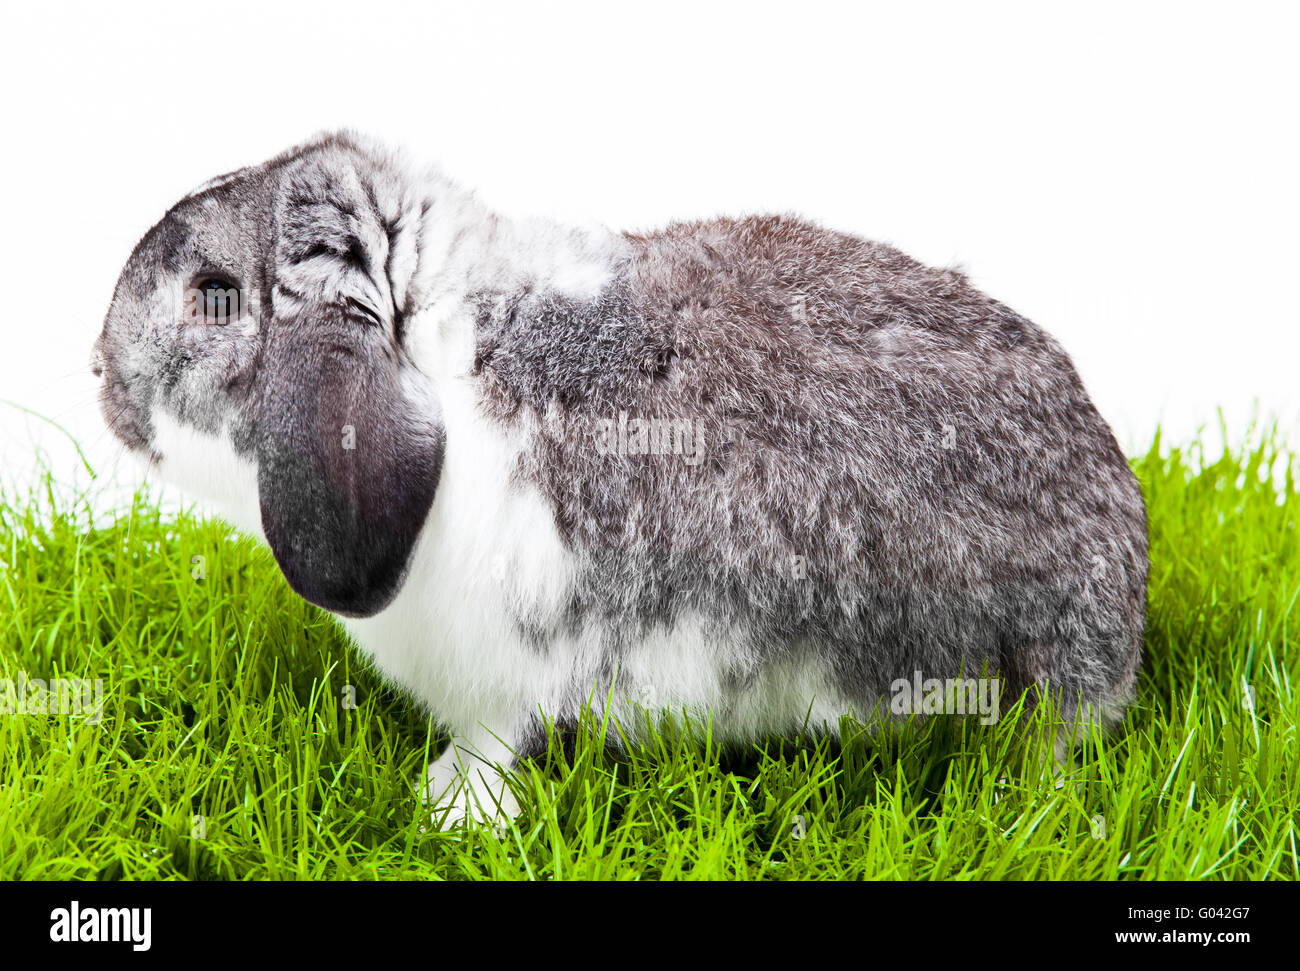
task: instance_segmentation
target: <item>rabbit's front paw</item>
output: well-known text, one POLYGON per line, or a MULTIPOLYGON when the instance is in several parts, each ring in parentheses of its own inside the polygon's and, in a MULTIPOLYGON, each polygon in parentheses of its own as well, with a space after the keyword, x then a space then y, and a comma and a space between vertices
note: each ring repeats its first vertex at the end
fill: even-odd
POLYGON ((424 805, 430 809, 430 820, 433 828, 444 830, 456 828, 463 823, 498 826, 509 822, 519 815, 520 808, 507 782, 506 770, 472 755, 454 741, 441 756, 429 765, 423 799, 424 805))

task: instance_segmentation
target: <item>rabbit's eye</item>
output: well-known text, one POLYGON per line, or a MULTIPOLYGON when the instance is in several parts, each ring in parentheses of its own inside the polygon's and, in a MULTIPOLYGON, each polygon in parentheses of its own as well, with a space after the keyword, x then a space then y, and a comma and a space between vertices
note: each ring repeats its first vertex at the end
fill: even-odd
POLYGON ((197 308, 207 324, 223 325, 238 318, 241 313, 241 292, 238 285, 227 279, 220 277, 205 277, 195 282, 197 308))

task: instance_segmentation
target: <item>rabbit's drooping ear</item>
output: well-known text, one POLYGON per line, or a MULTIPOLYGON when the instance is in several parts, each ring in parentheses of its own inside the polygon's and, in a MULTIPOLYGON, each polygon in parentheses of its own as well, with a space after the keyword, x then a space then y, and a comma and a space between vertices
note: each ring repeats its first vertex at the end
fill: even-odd
POLYGON ((437 401, 404 354, 396 327, 401 286, 386 278, 390 251, 401 233, 416 231, 400 217, 400 186, 380 181, 384 173, 359 170, 366 160, 344 152, 325 152, 291 165, 282 178, 275 211, 272 302, 257 379, 258 479, 262 525, 271 549, 292 588, 309 601, 346 616, 368 616, 381 610, 396 595, 434 496, 442 465, 444 433, 437 401))

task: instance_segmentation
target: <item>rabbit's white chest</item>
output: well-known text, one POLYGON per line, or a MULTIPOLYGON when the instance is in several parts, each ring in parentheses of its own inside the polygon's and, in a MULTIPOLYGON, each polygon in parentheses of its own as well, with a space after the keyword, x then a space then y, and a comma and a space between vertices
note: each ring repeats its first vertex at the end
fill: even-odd
POLYGON ((370 618, 342 620, 346 628, 384 674, 428 706, 438 718, 458 727, 529 708, 528 699, 550 696, 560 675, 540 644, 530 642, 517 620, 521 616, 537 619, 539 627, 563 608, 575 570, 574 556, 562 544, 552 514, 536 491, 511 482, 516 453, 506 437, 477 414, 470 384, 463 380, 446 383, 439 393, 447 429, 446 453, 438 492, 411 561, 410 572, 399 594, 385 610, 370 618))

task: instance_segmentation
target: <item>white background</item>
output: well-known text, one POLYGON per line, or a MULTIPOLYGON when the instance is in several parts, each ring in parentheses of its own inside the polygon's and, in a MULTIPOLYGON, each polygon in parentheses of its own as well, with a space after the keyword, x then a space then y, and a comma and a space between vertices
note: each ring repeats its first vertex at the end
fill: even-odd
MULTIPOLYGON (((86 445, 94 467, 112 475, 118 450, 101 430, 86 362, 118 273, 137 238, 179 197, 210 176, 263 159, 323 128, 350 126, 384 137, 443 167, 502 211, 598 220, 616 228, 648 228, 672 218, 791 209, 838 228, 892 242, 928 263, 962 263, 978 285, 1053 331, 1071 352, 1100 408, 1130 451, 1148 446, 1158 422, 1178 441, 1225 409, 1230 436, 1242 435, 1254 404, 1293 431, 1300 408, 1295 382, 1300 209, 1298 15, 1285 5, 912 3, 834 4, 443 5, 315 2, 5 7, 0 87, 5 93, 0 396, 59 420, 86 445)), ((58 433, 9 406, 0 404, 0 481, 30 483, 38 445, 61 478, 74 480, 78 463, 58 433)), ((124 462, 120 476, 134 482, 139 471, 124 462)))

